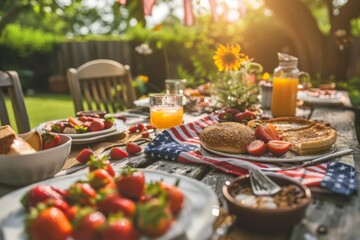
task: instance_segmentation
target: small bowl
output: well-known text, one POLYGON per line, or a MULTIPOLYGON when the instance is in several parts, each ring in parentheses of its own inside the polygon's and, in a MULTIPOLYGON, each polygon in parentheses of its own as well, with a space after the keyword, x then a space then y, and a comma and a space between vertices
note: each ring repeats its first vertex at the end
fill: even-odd
POLYGON ((85 116, 88 117, 93 117, 97 115, 98 116, 101 118, 104 118, 106 113, 105 111, 97 110, 89 110, 85 111, 79 111, 76 113, 77 117, 85 116))
POLYGON ((0 183, 2 183, 10 186, 14 186, 18 187, 23 186, 45 179, 53 177, 57 173, 61 170, 64 165, 67 158, 70 153, 72 140, 69 136, 61 135, 60 134, 61 144, 53 148, 48 149, 39 151, 35 153, 22 155, 0 155, 0 183))
POLYGON ((288 177, 269 173, 266 175, 268 176, 282 187, 289 185, 295 185, 296 188, 302 196, 301 201, 294 206, 280 207, 273 209, 262 207, 253 207, 246 205, 235 199, 234 192, 250 187, 250 183, 249 176, 237 177, 223 186, 223 194, 227 202, 229 209, 229 211, 237 216, 236 224, 240 226, 254 231, 263 232, 278 232, 287 231, 302 220, 305 215, 307 207, 312 200, 311 193, 309 188, 300 184, 288 177))

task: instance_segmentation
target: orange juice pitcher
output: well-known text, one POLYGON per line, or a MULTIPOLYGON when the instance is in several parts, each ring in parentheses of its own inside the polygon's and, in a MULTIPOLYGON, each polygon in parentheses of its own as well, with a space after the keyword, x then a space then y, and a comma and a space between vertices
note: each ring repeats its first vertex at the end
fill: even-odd
POLYGON ((297 67, 298 59, 295 57, 282 53, 278 53, 279 61, 279 66, 274 70, 273 87, 271 110, 273 117, 281 117, 285 116, 289 117, 293 117, 296 115, 297 93, 299 82, 299 76, 304 75, 309 78, 308 74, 304 72, 300 72, 297 67))

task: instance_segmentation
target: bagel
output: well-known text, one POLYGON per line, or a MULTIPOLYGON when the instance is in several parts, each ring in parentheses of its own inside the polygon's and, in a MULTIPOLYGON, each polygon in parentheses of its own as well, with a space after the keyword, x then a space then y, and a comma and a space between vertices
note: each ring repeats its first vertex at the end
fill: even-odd
POLYGON ((255 140, 255 132, 249 127, 240 123, 234 122, 224 122, 208 126, 201 132, 199 136, 201 144, 206 148, 222 152, 233 153, 243 153, 247 152, 246 148, 249 143, 255 140))

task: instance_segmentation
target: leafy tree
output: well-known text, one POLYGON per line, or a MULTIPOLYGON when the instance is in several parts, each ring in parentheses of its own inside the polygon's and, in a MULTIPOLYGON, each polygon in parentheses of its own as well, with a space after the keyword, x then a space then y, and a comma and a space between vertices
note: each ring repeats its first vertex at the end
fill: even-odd
POLYGON ((320 74, 320 78, 326 79, 331 76, 338 80, 346 80, 350 56, 351 52, 349 47, 351 34, 351 21, 360 16, 360 0, 339 1, 333 0, 293 0, 289 1, 277 0, 264 0, 266 6, 272 10, 276 19, 280 22, 284 29, 290 36, 295 46, 297 54, 300 57, 303 68, 313 75, 320 74), (312 9, 325 9, 327 27, 324 27, 313 14, 312 9))

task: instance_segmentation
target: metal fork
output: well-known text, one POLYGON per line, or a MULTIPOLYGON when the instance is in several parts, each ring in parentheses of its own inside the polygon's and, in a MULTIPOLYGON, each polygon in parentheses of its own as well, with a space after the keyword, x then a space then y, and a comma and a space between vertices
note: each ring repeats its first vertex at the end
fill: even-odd
POLYGON ((281 187, 273 181, 267 176, 259 169, 257 169, 253 168, 249 170, 250 176, 250 182, 252 190, 255 195, 272 195, 280 191, 281 187))

